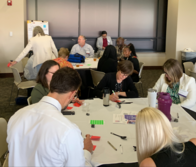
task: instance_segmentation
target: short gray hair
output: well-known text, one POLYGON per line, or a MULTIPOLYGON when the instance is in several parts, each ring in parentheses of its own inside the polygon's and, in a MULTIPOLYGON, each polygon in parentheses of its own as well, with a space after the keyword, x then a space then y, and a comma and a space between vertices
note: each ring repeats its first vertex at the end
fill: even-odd
POLYGON ((84 35, 79 35, 80 38, 80 36, 83 37, 83 38, 86 42, 86 39, 84 35))
POLYGON ((40 26, 36 26, 35 28, 34 26, 33 33, 33 37, 34 37, 38 34, 39 34, 40 32, 41 36, 45 36, 45 34, 43 30, 40 26))

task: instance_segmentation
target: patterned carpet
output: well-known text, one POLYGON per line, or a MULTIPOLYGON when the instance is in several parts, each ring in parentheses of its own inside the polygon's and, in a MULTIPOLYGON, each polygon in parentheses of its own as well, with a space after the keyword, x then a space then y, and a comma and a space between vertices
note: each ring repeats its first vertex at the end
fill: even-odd
MULTIPOLYGON (((23 107, 25 106, 23 105, 9 105, 9 100, 11 92, 11 90, 13 82, 13 78, 1 78, 0 81, 0 117, 2 117, 6 119, 8 121, 11 116, 18 110, 23 107)), ((162 73, 162 70, 143 70, 142 78, 143 88, 144 95, 143 96, 140 87, 140 85, 136 85, 137 88, 141 97, 146 97, 147 95, 147 90, 148 88, 152 88, 162 73)), ((11 103, 14 103, 14 98, 15 100, 17 89, 15 85, 13 91, 13 92, 11 100, 11 103)), ((25 90, 20 90, 19 95, 27 96, 27 91, 25 90)))

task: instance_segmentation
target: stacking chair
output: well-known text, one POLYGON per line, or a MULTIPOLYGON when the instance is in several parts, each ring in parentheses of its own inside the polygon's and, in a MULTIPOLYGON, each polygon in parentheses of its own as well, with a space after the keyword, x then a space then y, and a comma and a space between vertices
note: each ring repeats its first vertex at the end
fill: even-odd
POLYGON ((188 69, 189 72, 191 77, 195 78, 196 81, 196 73, 192 71, 190 70, 192 69, 188 69))
POLYGON ((35 87, 36 83, 35 81, 23 81, 23 83, 20 75, 17 69, 13 67, 11 67, 12 73, 13 71, 14 79, 14 83, 13 82, 10 98, 9 103, 10 105, 12 95, 13 89, 14 84, 17 86, 18 91, 17 92, 17 96, 15 97, 18 97, 19 90, 22 89, 26 89, 35 87))
POLYGON ((31 97, 31 95, 27 100, 28 105, 31 105, 32 104, 31 97))
MULTIPOLYGON (((93 82, 94 87, 96 87, 102 79, 104 77, 105 73, 103 72, 97 71, 90 69, 91 74, 93 82)), ((91 87, 89 89, 88 96, 89 98, 90 89, 95 89, 91 87)))
MULTIPOLYGON (((8 153, 8 145, 6 141, 7 135, 7 123, 5 119, 4 118, 0 118, 0 157, 2 157, 7 151, 8 153)), ((6 158, 7 153, 4 157, 5 157, 6 160, 7 156, 6 158)), ((2 166, 1 163, 0 166, 2 166)))
POLYGON ((188 69, 192 69, 193 67, 193 63, 191 62, 184 62, 183 65, 184 65, 185 73, 186 74, 190 76, 190 73, 188 69))
POLYGON ((140 71, 139 72, 139 81, 137 82, 133 82, 136 84, 140 84, 141 86, 140 87, 142 92, 142 96, 144 96, 142 82, 141 80, 143 68, 144 67, 144 63, 143 62, 139 62, 140 71))

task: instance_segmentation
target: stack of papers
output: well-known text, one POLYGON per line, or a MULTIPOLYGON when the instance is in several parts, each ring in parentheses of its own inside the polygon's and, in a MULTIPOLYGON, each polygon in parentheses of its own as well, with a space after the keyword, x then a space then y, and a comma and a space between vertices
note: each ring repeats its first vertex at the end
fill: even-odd
POLYGON ((120 124, 135 124, 136 119, 136 115, 131 115, 124 113, 120 114, 113 114, 113 123, 120 124))

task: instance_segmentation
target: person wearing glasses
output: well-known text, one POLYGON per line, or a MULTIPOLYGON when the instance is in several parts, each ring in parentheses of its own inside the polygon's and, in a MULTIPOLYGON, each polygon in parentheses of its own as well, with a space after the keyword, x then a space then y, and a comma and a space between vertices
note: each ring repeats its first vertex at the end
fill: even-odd
POLYGON ((193 138, 186 142, 182 142, 181 140, 174 132, 171 124, 167 117, 158 109, 148 107, 143 109, 137 114, 136 123, 136 132, 137 154, 138 160, 140 167, 191 167, 196 166, 196 138, 193 138))
MULTIPOLYGON (((52 79, 54 73, 58 70, 59 70, 60 66, 56 61, 52 60, 47 60, 49 61, 44 62, 41 67, 38 73, 37 78, 36 80, 37 84, 33 89, 31 93, 31 98, 32 104, 39 102, 43 97, 44 96, 48 95, 50 88, 50 83, 52 79)), ((77 98, 72 101, 73 102, 77 102, 81 104, 84 101, 82 101, 77 98)), ((66 67, 64 68, 68 68, 70 67, 66 67)))
MULTIPOLYGON (((82 83, 80 76, 77 71, 68 67, 59 69, 55 72, 50 83, 50 91, 47 96, 45 96, 37 103, 23 108, 17 111, 9 120, 7 131, 7 139, 9 151, 9 166, 22 167, 20 166, 28 167, 32 166, 33 167, 55 167, 59 166, 64 167, 90 167, 94 166, 91 160, 93 149, 93 145, 89 134, 82 136, 81 131, 77 125, 73 123, 60 112, 67 107, 73 99, 82 83)), ((49 68, 49 72, 53 73, 56 70, 49 68)), ((58 69, 59 65, 55 65, 54 68, 58 69)))
POLYGON ((163 66, 164 74, 162 74, 158 80, 153 88, 157 90, 157 92, 165 92, 169 93, 173 103, 176 104, 180 105, 184 107, 188 107, 189 108, 195 105, 196 99, 196 88, 195 79, 192 77, 187 76, 189 75, 184 74, 182 68, 180 64, 177 60, 173 59, 168 59, 164 64, 163 66))
POLYGON ((117 72, 109 73, 105 74, 105 75, 98 85, 95 90, 95 96, 102 98, 103 96, 103 89, 104 87, 108 87, 110 90, 110 100, 112 101, 116 101, 120 98, 137 98, 138 96, 138 92, 134 84, 130 75, 132 74, 134 69, 133 65, 131 61, 124 61, 126 60, 119 62, 117 67, 118 71, 117 72))

